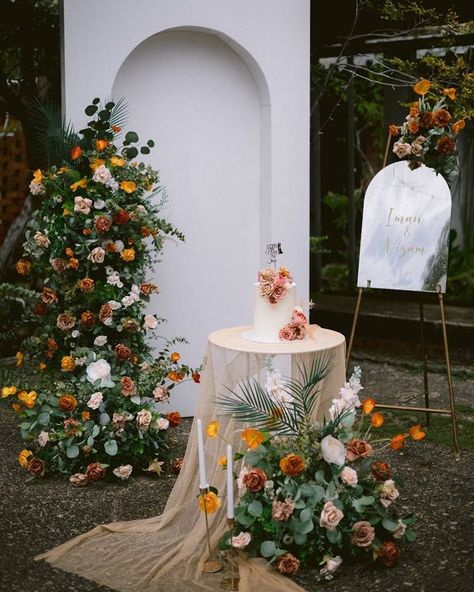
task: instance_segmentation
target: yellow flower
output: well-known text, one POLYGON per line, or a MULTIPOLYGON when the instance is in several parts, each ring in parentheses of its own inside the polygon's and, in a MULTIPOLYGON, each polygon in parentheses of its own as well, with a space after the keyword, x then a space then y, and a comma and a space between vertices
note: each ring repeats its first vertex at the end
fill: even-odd
POLYGON ((74 370, 76 366, 75 363, 74 359, 70 356, 63 356, 62 360, 61 361, 61 368, 65 371, 70 372, 74 370))
POLYGON ((218 421, 214 420, 209 423, 206 428, 206 432, 208 437, 211 438, 216 438, 218 435, 220 426, 218 421))
POLYGON ((110 161, 113 166, 117 166, 121 167, 125 165, 126 163, 127 162, 123 159, 117 156, 112 156, 110 160, 110 161))
POLYGON ((41 170, 39 169, 38 169, 34 171, 33 176, 33 182, 36 184, 40 184, 43 182, 44 178, 44 177, 41 170))
POLYGON ((5 398, 9 396, 14 395, 17 393, 17 387, 15 386, 9 386, 11 387, 3 386, 1 390, 1 394, 2 398, 5 398))
POLYGON ((71 211, 68 208, 64 208, 63 211, 63 216, 66 217, 71 215, 71 211))
POLYGON ((263 433, 255 429, 251 428, 246 428, 248 429, 243 430, 241 434, 241 439, 245 441, 248 447, 252 449, 255 449, 262 444, 265 439, 265 437, 263 433))
POLYGON ((421 79, 420 81, 413 86, 413 90, 418 94, 422 96, 426 94, 428 91, 431 85, 430 81, 426 79, 421 79))
POLYGON ((135 252, 134 248, 131 248, 127 249, 123 249, 121 253, 121 257, 124 261, 129 262, 134 260, 135 258, 135 252))
POLYGON ((35 405, 37 397, 37 395, 36 391, 32 391, 28 392, 24 391, 22 391, 18 394, 18 398, 27 408, 32 409, 35 405))
POLYGON ((106 161, 104 159, 100 159, 96 158, 98 159, 94 159, 90 165, 90 167, 95 173, 96 169, 105 164, 106 161))
POLYGON ((443 89, 443 95, 446 96, 453 101, 457 100, 456 99, 456 88, 452 87, 447 88, 443 89))
POLYGON ((220 506, 221 502, 215 493, 211 491, 199 496, 199 510, 202 512, 206 511, 207 514, 215 513, 220 506))
POLYGON ((73 191, 76 191, 79 187, 84 188, 87 186, 87 179, 85 178, 83 178, 78 181, 70 185, 70 189, 73 191))
POLYGON ((218 463, 223 469, 227 468, 227 457, 224 455, 218 459, 218 463))
POLYGON ((123 180, 120 184, 120 188, 127 193, 133 193, 136 189, 136 183, 133 181, 127 181, 123 180))
POLYGON ((29 463, 28 458, 33 455, 32 451, 25 449, 24 449, 19 453, 18 457, 18 461, 21 466, 25 469, 27 468, 29 463))
POLYGON ((24 354, 20 351, 19 350, 16 354, 16 365, 17 367, 21 367, 23 363, 24 358, 24 354))
POLYGON ((38 365, 38 367, 40 371, 44 371, 47 367, 47 366, 44 362, 40 362, 38 365))

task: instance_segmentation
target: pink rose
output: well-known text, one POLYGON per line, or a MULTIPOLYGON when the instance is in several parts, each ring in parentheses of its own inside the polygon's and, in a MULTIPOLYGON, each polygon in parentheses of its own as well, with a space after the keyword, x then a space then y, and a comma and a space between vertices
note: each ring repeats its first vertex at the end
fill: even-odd
POLYGON ((354 545, 365 548, 370 546, 375 536, 375 532, 373 527, 366 521, 360 521, 355 523, 352 527, 351 540, 354 545))
POLYGON ((158 385, 153 391, 153 395, 156 401, 165 402, 169 399, 169 391, 167 387, 166 386, 158 385))
POLYGON ((246 532, 242 532, 237 536, 233 536, 232 539, 231 543, 233 548, 242 549, 249 545, 250 541, 251 541, 251 537, 250 533, 246 532))
POLYGON ((74 211, 80 213, 81 213, 86 215, 90 213, 92 204, 92 200, 88 198, 84 198, 80 196, 76 196, 74 199, 74 211))
POLYGON ((325 528, 331 531, 335 529, 344 516, 343 512, 336 507, 331 501, 325 503, 320 516, 320 526, 325 528))
POLYGON ((272 519, 280 521, 286 521, 290 518, 293 513, 295 506, 295 502, 287 497, 284 502, 273 500, 272 505, 272 519))
POLYGON ((152 414, 148 410, 144 409, 137 414, 136 418, 136 422, 139 430, 145 432, 143 431, 147 431, 151 423, 152 418, 152 414))
POLYGON ((113 474, 122 480, 125 480, 129 478, 132 472, 133 468, 131 465, 127 464, 128 465, 122 465, 118 467, 113 470, 113 474))
POLYGON ((398 141, 396 142, 395 142, 393 147, 393 151, 399 158, 403 158, 407 156, 411 153, 412 149, 411 145, 405 142, 398 141))
POLYGON ((292 341, 296 339, 296 333, 293 326, 289 324, 285 326, 279 331, 279 336, 280 340, 285 341, 292 341))
POLYGON ((355 470, 350 467, 346 466, 342 471, 340 476, 341 476, 342 481, 347 485, 354 487, 356 486, 358 482, 358 478, 357 473, 355 470))

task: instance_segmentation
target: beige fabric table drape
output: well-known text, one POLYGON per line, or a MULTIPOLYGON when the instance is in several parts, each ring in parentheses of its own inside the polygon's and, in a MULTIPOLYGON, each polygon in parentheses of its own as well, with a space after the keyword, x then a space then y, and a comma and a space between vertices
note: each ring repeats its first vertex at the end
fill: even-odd
MULTIPOLYGON (((148 519, 101 525, 39 556, 58 568, 74 573, 121 592, 210 592, 219 589, 223 574, 202 574, 202 564, 207 558, 204 516, 197 510, 198 476, 196 425, 193 423, 182 469, 162 515, 148 519)), ((215 404, 215 397, 227 388, 234 389, 240 380, 247 377, 262 377, 266 354, 275 355, 275 367, 279 366, 279 356, 291 356, 291 373, 297 373, 302 364, 309 365, 316 355, 328 355, 331 370, 322 383, 315 414, 320 419, 345 381, 344 359, 346 342, 341 334, 311 325, 308 340, 290 343, 262 344, 242 340, 241 334, 250 328, 242 327, 218 331, 210 335, 204 365, 196 417, 203 419, 203 425, 215 418, 219 419, 222 437, 233 443, 235 451, 241 449, 240 428, 229 416, 220 415, 215 404)), ((281 576, 261 559, 248 559, 239 555, 240 592, 298 592, 302 589, 286 577, 281 576)), ((225 472, 218 466, 218 459, 225 454, 226 442, 220 439, 206 439, 206 460, 209 483, 218 489, 223 501, 221 508, 209 517, 212 543, 215 547, 226 529, 225 506, 225 472)))

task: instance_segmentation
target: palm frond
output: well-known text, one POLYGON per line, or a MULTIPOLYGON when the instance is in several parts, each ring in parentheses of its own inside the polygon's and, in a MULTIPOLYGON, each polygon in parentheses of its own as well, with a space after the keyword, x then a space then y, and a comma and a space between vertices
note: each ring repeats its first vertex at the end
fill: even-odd
POLYGON ((122 97, 116 101, 114 106, 111 111, 110 124, 116 126, 123 128, 127 122, 129 115, 129 109, 128 105, 123 97, 122 97))

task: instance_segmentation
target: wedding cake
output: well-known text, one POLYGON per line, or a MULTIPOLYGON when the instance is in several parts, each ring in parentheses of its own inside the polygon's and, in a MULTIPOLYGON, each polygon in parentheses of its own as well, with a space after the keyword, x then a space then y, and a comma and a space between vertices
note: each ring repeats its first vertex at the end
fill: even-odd
POLYGON ((250 338, 255 341, 266 343, 271 343, 304 339, 306 335, 307 318, 300 307, 296 306, 296 286, 288 269, 281 267, 279 269, 265 268, 259 271, 258 280, 255 285, 254 306, 254 317, 253 330, 250 338))

